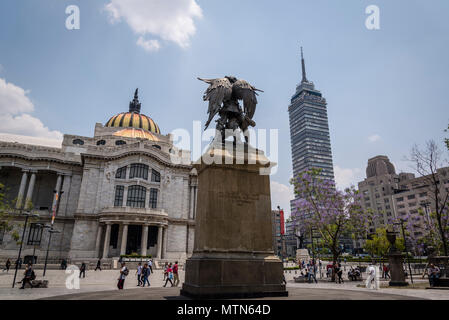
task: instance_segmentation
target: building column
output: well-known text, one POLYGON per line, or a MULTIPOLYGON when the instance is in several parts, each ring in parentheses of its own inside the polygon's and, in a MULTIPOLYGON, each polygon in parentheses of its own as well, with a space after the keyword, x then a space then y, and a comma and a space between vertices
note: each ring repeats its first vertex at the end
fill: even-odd
POLYGON ((198 187, 196 186, 194 186, 194 202, 193 215, 193 219, 197 218, 196 217, 197 202, 198 192, 197 193, 198 187))
POLYGON ((101 241, 102 229, 102 225, 99 224, 97 229, 97 233, 95 249, 95 257, 100 257, 100 247, 101 241))
POLYGON ((162 258, 166 258, 167 256, 167 252, 168 234, 168 227, 164 227, 163 230, 163 242, 162 247, 163 245, 162 252, 162 258))
POLYGON ((60 208, 59 213, 63 213, 65 217, 66 214, 67 216, 67 209, 71 190, 71 186, 72 176, 70 175, 64 175, 62 186, 61 190, 64 192, 61 198, 59 206, 60 208))
POLYGON ((108 257, 109 251, 109 247, 111 231, 111 225, 112 224, 108 223, 106 225, 106 231, 104 243, 103 254, 103 259, 107 259, 108 257))
POLYGON ((23 171, 21 182, 18 195, 17 197, 16 208, 20 208, 22 204, 26 185, 28 176, 28 172, 27 171, 23 171))
POLYGON ((28 206, 28 202, 29 204, 32 200, 32 196, 33 194, 36 177, 36 172, 32 172, 31 177, 30 179, 28 188, 27 193, 25 200, 25 206, 28 206))
POLYGON ((190 188, 190 205, 189 218, 192 219, 193 219, 194 215, 194 188, 192 185, 190 188))
POLYGON ((142 256, 146 256, 147 254, 148 234, 149 226, 145 224, 146 225, 142 225, 142 229, 141 248, 141 254, 142 256))
POLYGON ((127 244, 128 230, 128 224, 123 224, 122 237, 120 253, 120 255, 125 255, 126 253, 127 244))
POLYGON ((62 174, 58 173, 57 176, 57 180, 54 191, 55 191, 53 199, 53 207, 58 204, 57 203, 56 193, 58 193, 58 197, 60 196, 60 192, 62 180, 62 174))
POLYGON ((162 230, 163 230, 162 226, 159 226, 158 228, 158 232, 157 249, 157 258, 160 259, 162 258, 162 230))

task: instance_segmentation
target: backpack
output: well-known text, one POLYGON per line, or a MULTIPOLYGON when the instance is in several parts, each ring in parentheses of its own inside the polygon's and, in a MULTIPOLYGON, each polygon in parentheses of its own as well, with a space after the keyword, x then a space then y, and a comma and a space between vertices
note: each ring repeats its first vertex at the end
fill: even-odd
POLYGON ((34 270, 32 270, 31 277, 30 276, 31 280, 35 280, 36 278, 36 276, 34 270))

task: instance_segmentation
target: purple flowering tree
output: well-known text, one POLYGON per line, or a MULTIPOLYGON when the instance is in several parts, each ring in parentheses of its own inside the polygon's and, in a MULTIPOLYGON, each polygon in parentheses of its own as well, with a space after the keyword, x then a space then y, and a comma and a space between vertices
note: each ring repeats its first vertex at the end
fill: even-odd
POLYGON ((292 214, 292 218, 295 222, 295 227, 300 230, 301 234, 308 234, 313 230, 313 232, 319 234, 322 245, 330 250, 333 257, 333 261, 336 261, 342 252, 340 248, 340 242, 343 235, 350 233, 356 238, 366 238, 367 231, 372 220, 372 215, 362 210, 361 202, 361 198, 357 191, 353 186, 342 191, 336 189, 334 182, 320 177, 321 169, 311 169, 300 174, 290 182, 294 185, 296 195, 299 200, 296 203, 296 209, 292 214))
POLYGON ((419 227, 418 221, 413 217, 409 217, 408 222, 408 226, 411 237, 418 241, 431 245, 441 253, 448 257, 449 253, 449 191, 447 188, 448 171, 443 168, 443 163, 442 154, 434 140, 429 140, 424 149, 420 149, 417 145, 413 147, 410 160, 415 163, 416 170, 421 177, 425 187, 421 191, 426 192, 429 205, 424 214, 421 210, 421 225, 423 230, 422 235, 414 230, 419 227))

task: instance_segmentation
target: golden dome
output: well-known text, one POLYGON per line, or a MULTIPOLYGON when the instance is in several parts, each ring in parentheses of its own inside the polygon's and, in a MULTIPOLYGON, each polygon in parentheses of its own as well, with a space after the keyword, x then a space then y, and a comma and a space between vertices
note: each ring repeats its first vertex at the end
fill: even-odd
POLYGON ((110 118, 105 125, 107 127, 114 127, 133 128, 147 130, 154 133, 160 134, 160 130, 157 124, 149 117, 140 113, 141 105, 138 98, 138 89, 136 89, 133 101, 130 102, 129 108, 129 112, 124 112, 116 115, 110 118))
POLYGON ((110 118, 106 124, 105 127, 118 127, 131 128, 142 129, 150 131, 154 133, 160 134, 160 130, 157 124, 149 117, 142 114, 131 112, 121 113, 110 118))
POLYGON ((158 142, 159 140, 155 135, 150 132, 146 130, 140 129, 131 128, 127 128, 114 133, 115 136, 125 137, 132 138, 138 138, 147 139, 153 141, 158 142))

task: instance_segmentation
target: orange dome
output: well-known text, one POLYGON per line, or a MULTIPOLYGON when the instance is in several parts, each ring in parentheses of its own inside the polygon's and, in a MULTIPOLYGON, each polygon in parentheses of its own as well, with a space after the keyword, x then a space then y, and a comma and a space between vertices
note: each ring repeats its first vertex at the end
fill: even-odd
POLYGON ((129 112, 125 113, 121 113, 112 117, 107 122, 105 126, 108 127, 124 127, 142 129, 150 131, 154 133, 160 134, 160 130, 157 124, 149 117, 145 115, 133 112, 129 112))
POLYGON ((157 142, 159 140, 155 135, 150 132, 146 130, 140 129, 131 128, 127 128, 114 133, 115 136, 125 137, 132 138, 139 138, 146 139, 157 142))

